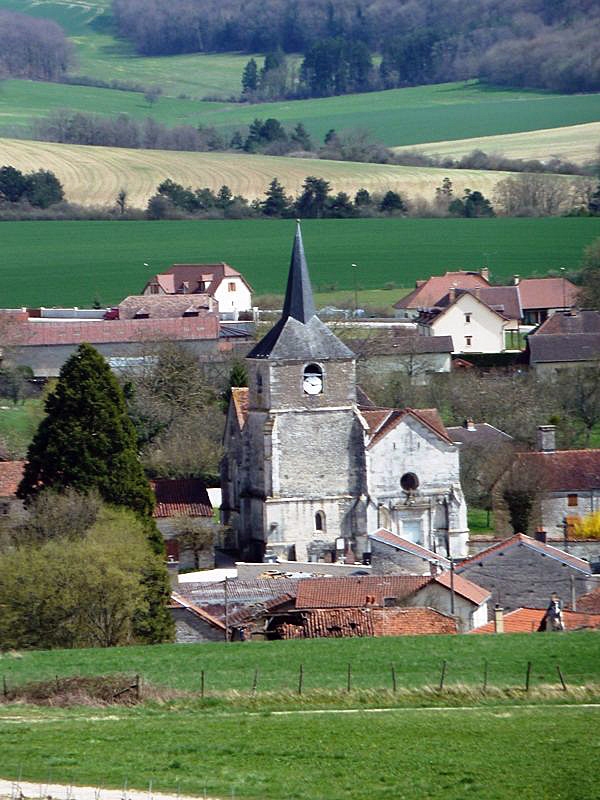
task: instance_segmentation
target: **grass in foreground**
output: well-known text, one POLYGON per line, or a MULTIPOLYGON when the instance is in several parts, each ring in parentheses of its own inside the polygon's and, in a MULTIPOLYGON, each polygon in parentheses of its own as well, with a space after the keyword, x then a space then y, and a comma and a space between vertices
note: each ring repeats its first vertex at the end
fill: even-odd
MULTIPOLYGON (((257 294, 284 291, 294 228, 293 221, 244 220, 240 221, 106 222, 0 222, 3 247, 3 303, 5 307, 69 305, 88 306, 97 295, 104 306, 118 302, 126 295, 140 292, 150 276, 175 263, 208 263, 225 260, 244 274, 257 294)), ((351 263, 358 264, 357 282, 363 289, 380 288, 390 281, 408 288, 417 280, 452 269, 476 269, 487 263, 495 280, 508 279, 514 274, 542 274, 562 266, 577 268, 583 248, 600 235, 600 218, 550 218, 542 219, 442 220, 412 219, 369 220, 308 220, 303 223, 304 242, 314 288, 336 285, 352 296, 354 278, 351 263)), ((397 300, 405 292, 398 290, 397 300)))
POLYGON ((559 798, 572 800, 596 797, 596 775, 592 766, 600 756, 598 738, 590 735, 600 721, 599 708, 545 707, 508 707, 436 710, 410 709, 343 714, 200 713, 197 707, 142 706, 134 709, 76 710, 9 708, 0 711, 3 777, 110 787, 135 787, 189 794, 275 800, 309 798, 372 800, 387 798, 438 798, 457 800, 476 795, 481 800, 559 798))
POLYGON ((0 439, 13 457, 21 457, 25 455, 28 446, 44 414, 43 405, 43 399, 39 398, 27 400, 23 403, 14 404, 6 398, 0 398, 0 439))
POLYGON ((206 690, 211 692, 249 691, 258 668, 258 691, 292 691, 297 688, 299 667, 303 665, 305 690, 323 689, 336 690, 346 687, 348 663, 352 663, 353 687, 357 689, 391 689, 391 664, 395 664, 398 687, 410 688, 435 685, 439 680, 442 660, 448 661, 446 685, 482 685, 484 661, 488 661, 488 681, 490 686, 500 687, 523 686, 527 662, 532 661, 531 687, 559 683, 555 665, 559 663, 569 685, 581 685, 600 681, 600 663, 598 659, 600 633, 582 631, 556 635, 452 636, 347 639, 333 640, 322 639, 282 642, 182 645, 51 651, 27 651, 14 656, 7 654, 0 659, 0 670, 11 686, 34 680, 44 680, 71 675, 92 675, 118 673, 138 674, 153 684, 177 690, 199 691, 201 670, 205 671, 206 690))

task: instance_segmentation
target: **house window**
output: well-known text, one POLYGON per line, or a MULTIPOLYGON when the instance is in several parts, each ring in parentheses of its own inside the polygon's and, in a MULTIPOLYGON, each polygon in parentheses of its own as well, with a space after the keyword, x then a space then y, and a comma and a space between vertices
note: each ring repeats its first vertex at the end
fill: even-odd
POLYGON ((228 291, 231 292, 235 292, 236 290, 236 283, 234 282, 228 282, 228 291))
POLYGON ((325 532, 325 515, 323 511, 318 511, 315 515, 315 531, 320 532, 325 532))
POLYGON ((471 321, 471 313, 469 312, 470 313, 465 313, 465 323, 470 323, 471 321))
POLYGON ((150 293, 153 294, 158 294, 159 292, 159 288, 157 284, 152 284, 150 287, 150 293))
POLYGON ((470 347, 472 343, 472 336, 465 336, 465 346, 470 347))
POLYGON ((567 503, 568 507, 574 507, 578 506, 578 495, 576 494, 568 494, 567 497, 567 503))

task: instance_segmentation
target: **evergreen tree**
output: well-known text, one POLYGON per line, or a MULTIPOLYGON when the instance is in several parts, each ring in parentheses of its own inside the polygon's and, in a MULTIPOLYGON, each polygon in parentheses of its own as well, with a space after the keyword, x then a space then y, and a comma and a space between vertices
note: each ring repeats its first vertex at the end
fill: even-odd
POLYGON ((363 207, 371 205, 372 201, 370 193, 365 188, 361 188, 356 192, 354 200, 355 206, 359 207, 363 207))
POLYGON ((310 135, 301 122, 300 121, 295 127, 291 135, 291 141, 302 149, 308 151, 312 150, 312 141, 310 135))
POLYGON ((482 193, 476 190, 465 189, 465 193, 462 199, 457 198, 451 202, 448 208, 450 213, 456 216, 461 216, 469 218, 490 217, 496 216, 490 201, 484 197, 482 193))
POLYGON ((144 517, 150 517, 154 503, 153 495, 138 458, 135 429, 128 415, 122 390, 103 357, 91 345, 83 343, 63 365, 55 390, 47 399, 45 407, 47 415, 41 423, 28 450, 27 463, 18 492, 20 498, 27 500, 33 497, 43 488, 51 488, 60 492, 69 487, 81 492, 96 489, 105 501, 114 505, 128 507, 144 517))
POLYGON ((262 213, 267 216, 276 217, 286 216, 290 209, 290 199, 286 196, 284 187, 280 183, 277 178, 273 178, 265 194, 265 199, 261 204, 262 213))
POLYGON ((329 200, 328 200, 326 208, 326 216, 334 218, 349 218, 355 216, 355 208, 349 196, 344 192, 340 192, 329 200))
POLYGON ((255 93, 258 87, 258 70, 256 62, 252 57, 245 66, 242 76, 242 95, 249 95, 255 93))
POLYGON ((406 212, 406 205, 399 194, 390 190, 384 196, 380 203, 379 210, 382 212, 390 214, 396 212, 406 212))
POLYGON ((27 189, 27 179, 21 171, 11 166, 4 166, 0 168, 0 200, 5 200, 9 202, 19 202, 27 189))
POLYGON ((225 211, 231 206, 234 201, 232 193, 230 189, 227 185, 223 185, 219 190, 216 196, 215 206, 225 211))
POLYGON ((46 208, 56 203, 61 202, 64 198, 64 193, 63 188, 60 182, 53 172, 41 169, 32 173, 27 176, 27 186, 25 195, 32 206, 42 208, 46 208))
POLYGON ((302 192, 296 201, 295 207, 299 216, 308 218, 311 217, 323 217, 330 190, 330 185, 326 180, 312 176, 308 176, 305 180, 302 188, 302 192))

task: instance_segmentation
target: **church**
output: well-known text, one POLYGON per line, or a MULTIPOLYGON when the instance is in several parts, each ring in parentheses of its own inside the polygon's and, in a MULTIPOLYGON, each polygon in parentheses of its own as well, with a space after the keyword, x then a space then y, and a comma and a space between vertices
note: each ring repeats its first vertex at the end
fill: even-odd
POLYGON ((467 556, 468 533, 465 502, 459 479, 459 446, 451 440, 436 409, 391 409, 374 407, 356 384, 356 355, 317 317, 299 223, 293 246, 282 317, 247 355, 248 388, 233 389, 226 424, 221 472, 222 494, 222 520, 235 534, 238 552, 243 558, 260 561, 270 554, 294 561, 341 559, 369 563, 369 534, 383 527, 440 555, 456 558, 467 556))

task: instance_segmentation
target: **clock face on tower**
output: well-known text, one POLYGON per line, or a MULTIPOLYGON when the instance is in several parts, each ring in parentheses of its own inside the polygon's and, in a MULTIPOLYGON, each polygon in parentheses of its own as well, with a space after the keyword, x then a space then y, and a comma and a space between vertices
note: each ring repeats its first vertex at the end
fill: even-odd
POLYGON ((303 390, 305 394, 312 395, 317 395, 323 393, 323 380, 322 369, 316 364, 310 364, 304 369, 303 378, 303 390))

